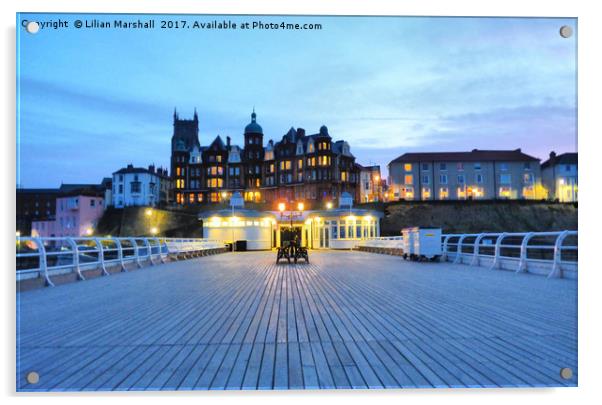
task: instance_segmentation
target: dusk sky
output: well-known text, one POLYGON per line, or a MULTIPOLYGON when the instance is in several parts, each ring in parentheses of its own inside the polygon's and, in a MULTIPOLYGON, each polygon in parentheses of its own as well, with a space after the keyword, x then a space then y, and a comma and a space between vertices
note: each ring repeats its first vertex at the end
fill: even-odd
MULTIPOLYGON (((458 151, 476 149, 517 149, 545 160, 552 149, 559 153, 576 151, 576 20, 572 19, 345 17, 224 17, 232 22, 321 23, 321 31, 175 29, 171 30, 75 29, 72 23, 77 19, 113 21, 117 18, 146 20, 151 16, 34 15, 22 13, 17 24, 18 48, 18 153, 17 183, 24 187, 57 187, 62 183, 96 183, 130 162, 138 166, 169 165, 174 106, 182 118, 192 118, 195 106, 199 115, 201 145, 207 145, 216 135, 231 136, 234 143, 242 145, 244 128, 254 107, 266 141, 279 140, 290 127, 305 128, 308 134, 315 133, 325 124, 334 140, 347 140, 358 164, 380 164, 385 177, 387 164, 397 156, 409 151, 458 151), (56 21, 60 18, 71 22, 68 29, 43 29, 33 36, 21 28, 20 20, 56 21), (570 25, 575 32, 568 40, 558 35, 561 25, 570 25)), ((224 21, 218 16, 186 16, 187 21, 224 21)), ((155 14, 157 24, 164 17, 155 14)), ((175 21, 183 16, 168 17, 175 21)))

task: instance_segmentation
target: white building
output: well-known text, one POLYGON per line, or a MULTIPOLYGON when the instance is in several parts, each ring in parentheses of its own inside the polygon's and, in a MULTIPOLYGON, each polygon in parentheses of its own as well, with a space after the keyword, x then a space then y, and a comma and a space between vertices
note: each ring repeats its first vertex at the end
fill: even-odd
POLYGON ((166 170, 159 168, 157 169, 152 165, 147 168, 137 168, 130 164, 128 166, 113 173, 112 190, 111 194, 112 200, 112 205, 117 208, 121 208, 129 206, 156 206, 161 202, 165 202, 168 200, 169 180, 166 170))
POLYGON ((561 202, 578 202, 578 153, 566 153, 558 155, 554 152, 550 152, 550 158, 541 165, 542 180, 545 188, 547 189, 549 199, 561 202))

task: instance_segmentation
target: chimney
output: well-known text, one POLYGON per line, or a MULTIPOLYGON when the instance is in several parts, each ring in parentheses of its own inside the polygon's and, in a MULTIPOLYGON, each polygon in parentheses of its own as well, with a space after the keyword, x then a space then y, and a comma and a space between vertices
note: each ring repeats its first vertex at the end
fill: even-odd
POLYGON ((298 128, 297 131, 298 138, 304 137, 305 135, 305 129, 301 128, 298 128))
POLYGON ((230 136, 227 136, 226 138, 227 142, 227 146, 229 150, 231 144, 231 140, 230 136))
POLYGON ((127 165, 127 169, 133 169, 133 163, 132 165, 131 163, 127 165))
POLYGON ((155 168, 154 164, 152 164, 148 166, 148 170, 150 173, 154 173, 155 172, 155 168))
POLYGON ((551 160, 555 159, 557 155, 556 154, 554 151, 551 151, 549 155, 549 156, 551 160))

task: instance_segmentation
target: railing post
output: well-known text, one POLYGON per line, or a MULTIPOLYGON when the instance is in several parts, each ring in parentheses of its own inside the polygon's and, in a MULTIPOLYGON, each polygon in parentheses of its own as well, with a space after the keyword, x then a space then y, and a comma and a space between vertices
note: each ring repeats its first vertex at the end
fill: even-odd
POLYGON ((552 269, 547 278, 562 278, 563 276, 561 265, 561 258, 562 246, 565 239, 569 234, 569 231, 564 231, 559 234, 556 240, 554 247, 554 253, 552 269))
POLYGON ((67 237, 69 238, 66 238, 67 243, 70 245, 73 251, 73 265, 76 272, 79 280, 85 280, 84 276, 82 275, 79 263, 79 255, 78 246, 76 242, 75 242, 73 238, 67 237))
POLYGON ((486 234, 485 233, 481 233, 476 237, 473 248, 473 256, 472 260, 470 264, 472 266, 478 266, 479 264, 479 259, 480 243, 483 238, 486 234))
POLYGON ((534 235, 534 234, 535 233, 531 232, 525 235, 521 243, 520 252, 520 258, 518 267, 516 271, 516 273, 523 272, 527 272, 527 262, 528 248, 528 244, 530 240, 534 235))
POLYGON ((494 259, 490 269, 497 269, 499 268, 501 263, 500 259, 501 253, 501 245, 503 240, 507 235, 507 233, 501 233, 496 240, 496 242, 494 252, 494 259))
POLYGON ((32 238, 35 242, 38 247, 40 266, 40 271, 44 273, 45 284, 48 286, 55 287, 54 283, 50 279, 50 275, 49 277, 48 269, 46 251, 45 247, 41 238, 32 238))
POLYGON ((142 268, 142 265, 140 261, 139 250, 137 243, 135 238, 128 238, 133 245, 134 251, 135 262, 138 267, 138 268, 142 268))
POLYGON ((163 245, 160 240, 156 237, 155 238, 155 239, 157 243, 159 251, 159 256, 161 263, 165 263, 165 259, 163 253, 163 245))
POLYGON ((454 236, 453 234, 447 234, 449 235, 445 235, 444 239, 443 244, 442 261, 447 261, 448 257, 448 243, 450 238, 454 236))
POLYGON ((115 243, 118 249, 118 257, 120 265, 120 271, 123 272, 127 272, 127 270, 125 266, 123 254, 123 250, 121 242, 119 238, 114 238, 115 243))
POLYGON ((466 234, 462 234, 459 239, 458 241, 456 253, 456 257, 455 257, 453 262, 454 264, 458 264, 462 262, 462 243, 466 236, 466 234))
POLYGON ((102 244, 99 238, 95 236, 94 240, 98 249, 98 254, 100 267, 102 271, 102 275, 109 275, 109 274, 106 269, 105 264, 104 257, 104 253, 102 244))
POLYGON ((144 240, 147 250, 148 258, 150 262, 151 265, 155 265, 155 264, 152 259, 152 249, 150 244, 148 240, 148 238, 144 238, 144 240))

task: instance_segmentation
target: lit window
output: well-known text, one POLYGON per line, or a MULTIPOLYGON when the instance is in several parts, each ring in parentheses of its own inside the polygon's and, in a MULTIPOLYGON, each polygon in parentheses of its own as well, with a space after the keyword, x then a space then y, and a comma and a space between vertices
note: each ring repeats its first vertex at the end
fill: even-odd
POLYGON ((457 195, 459 199, 465 199, 466 197, 466 192, 467 190, 463 187, 458 187, 457 190, 457 195))
POLYGON ((425 186, 422 190, 422 198, 425 199, 430 199, 431 197, 431 193, 430 188, 426 187, 425 186))
POLYGON ((449 198, 449 189, 446 187, 441 187, 439 191, 439 195, 440 199, 445 199, 449 198))
POLYGON ((499 193, 500 197, 511 198, 512 196, 512 189, 509 187, 500 187, 499 193))
POLYGON ((412 171, 412 164, 408 163, 405 163, 404 165, 404 169, 407 173, 408 172, 412 171))
POLYGON ((302 169, 303 167, 303 161, 304 160, 300 159, 298 161, 298 169, 302 169))
POLYGON ((412 185, 413 183, 413 175, 409 174, 411 175, 405 175, 404 180, 404 184, 408 185, 412 185))

